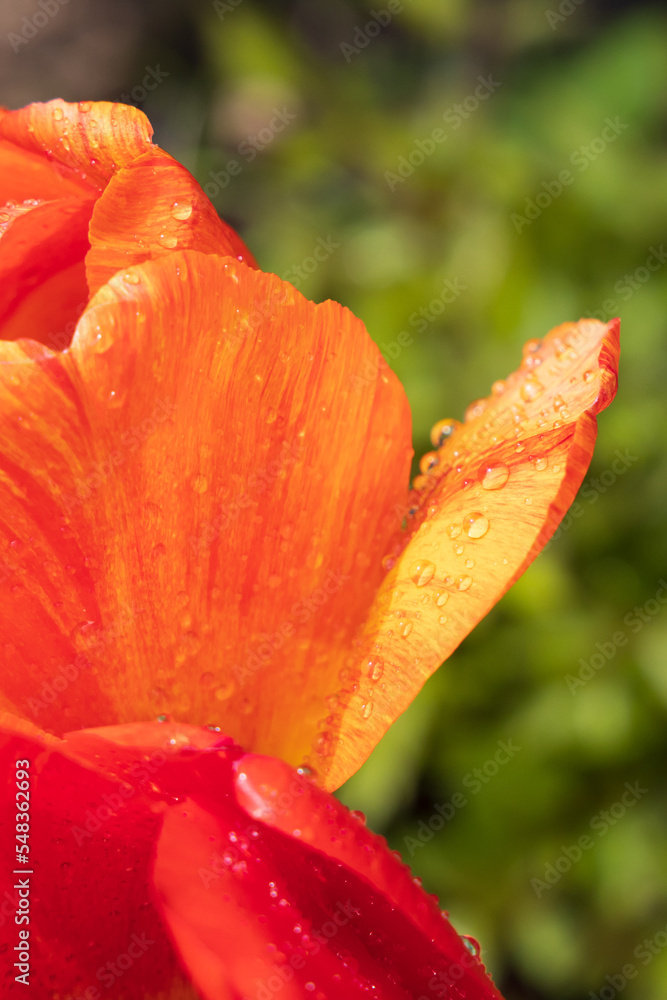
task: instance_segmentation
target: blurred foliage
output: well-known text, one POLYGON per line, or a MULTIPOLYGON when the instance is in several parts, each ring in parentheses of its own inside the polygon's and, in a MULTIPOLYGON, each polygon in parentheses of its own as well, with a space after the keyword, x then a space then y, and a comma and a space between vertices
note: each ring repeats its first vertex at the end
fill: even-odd
MULTIPOLYGON (((362 317, 404 384, 413 409, 416 454, 428 450, 428 427, 442 416, 456 416, 517 365, 524 341, 579 315, 622 316, 624 337, 620 395, 601 419, 597 450, 579 503, 581 511, 430 683, 340 795, 383 832, 450 912, 458 929, 482 940, 484 958, 509 1000, 576 1000, 623 991, 625 1000, 660 1000, 667 995, 667 799, 665 784, 667 681, 667 608, 654 599, 666 574, 667 394, 665 221, 667 217, 667 16, 660 4, 517 0, 407 0, 385 25, 366 27, 388 5, 338 1, 123 4, 100 2, 67 6, 0 74, 10 106, 48 97, 111 99, 130 92, 156 125, 156 141, 190 166, 224 216, 239 228, 264 268, 293 279, 321 240, 340 244, 297 283, 308 298, 336 298, 362 317), (436 299, 448 279, 462 290, 418 332, 413 315, 436 299), (440 127, 446 136, 405 179, 387 181, 398 169, 440 127), (600 813, 619 804, 627 782, 647 790, 611 824, 600 813), (564 868, 584 834, 594 845, 542 889, 548 865, 564 868), (145 67, 159 65, 168 76, 155 90, 139 95, 145 67), (605 664, 573 691, 567 683, 596 653, 605 664), (491 775, 499 740, 521 748, 491 775), (484 99, 473 99, 480 77, 497 82, 484 99), (622 989, 618 976, 629 962, 638 972, 622 989), (611 472, 617 451, 629 456, 624 472, 611 472), (573 177, 558 195, 556 181, 564 169, 573 177), (402 330, 413 335, 412 345, 397 349, 402 330), (242 168, 225 181, 230 160, 242 168), (435 805, 452 818, 440 825, 435 805)), ((1 18, 7 32, 24 14, 26 5, 10 3, 1 18)))

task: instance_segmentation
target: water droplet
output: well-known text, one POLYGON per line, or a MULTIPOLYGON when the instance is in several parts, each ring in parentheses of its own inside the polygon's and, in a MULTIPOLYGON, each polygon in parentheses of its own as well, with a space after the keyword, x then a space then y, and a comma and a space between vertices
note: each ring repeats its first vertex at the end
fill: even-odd
POLYGON ((523 346, 522 351, 523 357, 525 357, 535 353, 540 349, 542 342, 538 339, 529 339, 523 346))
POLYGON ((310 778, 312 779, 316 777, 316 770, 308 765, 304 764, 296 769, 297 774, 303 777, 310 778))
POLYGON ((467 559, 465 562, 465 567, 469 569, 473 568, 475 565, 475 561, 472 559, 467 559))
POLYGON ((455 544, 457 545, 453 546, 453 550, 456 555, 460 555, 463 554, 464 550, 464 546, 460 544, 455 544))
POLYGON ((476 957, 480 956, 481 949, 479 944, 476 939, 468 935, 460 935, 466 947, 470 952, 470 953, 476 957))
POLYGON ((389 571, 394 567, 396 560, 394 556, 387 555, 383 558, 381 562, 382 566, 385 571, 389 571))
POLYGON ((214 697, 219 701, 226 701, 231 697, 235 689, 235 683, 233 678, 227 679, 214 690, 214 697))
POLYGON ((506 385, 505 381, 501 380, 497 380, 492 384, 491 389, 491 393, 494 395, 499 395, 503 393, 506 389, 506 385))
POLYGON ((595 376, 593 371, 589 370, 587 370, 583 375, 583 380, 588 383, 592 381, 593 380, 595 376))
POLYGON ((360 810, 350 810, 350 815, 354 816, 358 821, 365 825, 366 823, 366 817, 364 813, 360 810))
POLYGON ((136 285, 140 283, 140 277, 134 272, 129 272, 123 275, 124 281, 129 284, 136 285))
POLYGON ((525 501, 524 501, 526 505, 532 505, 532 499, 529 497, 525 497, 525 501))
POLYGON ((437 422, 432 428, 430 434, 431 442, 435 448, 440 448, 455 431, 460 426, 460 422, 456 420, 450 420, 444 419, 437 422))
POLYGON ((361 712, 363 719, 367 719, 371 716, 373 709, 373 705, 371 701, 368 701, 361 705, 361 712))
POLYGON ((178 241, 177 237, 167 234, 161 233, 158 238, 161 245, 168 249, 172 249, 177 246, 178 241))
POLYGON ((199 494, 203 494, 207 492, 209 486, 209 482, 206 476, 199 474, 191 481, 192 489, 199 494))
POLYGON ((540 394, 543 388, 542 384, 534 377, 529 376, 524 382, 520 390, 520 395, 523 400, 527 402, 535 400, 540 394))
POLYGON ((82 113, 86 113, 90 111, 92 105, 90 101, 80 101, 78 105, 79 111, 82 113))
POLYGON ((553 398, 553 406, 556 411, 560 410, 566 406, 566 402, 562 396, 558 395, 553 398))
POLYGON ((411 567, 409 573, 410 578, 417 587, 422 587, 428 584, 432 579, 436 571, 436 567, 431 561, 421 560, 414 563, 411 567))
POLYGON ((54 109, 53 114, 53 118, 57 121, 63 120, 64 114, 61 108, 58 107, 54 109))
POLYGON ((382 661, 378 659, 376 660, 369 660, 367 664, 366 672, 368 676, 372 681, 376 681, 380 679, 384 672, 384 665, 382 661))
POLYGON ((535 467, 537 471, 542 471, 546 469, 548 465, 548 460, 543 457, 539 457, 535 459, 535 467))
POLYGON ((173 202, 171 209, 171 213, 172 217, 178 220, 184 220, 189 218, 193 211, 193 205, 189 202, 173 202))
POLYGON ((464 517, 463 524, 466 534, 471 538, 476 539, 485 535, 489 528, 489 521, 481 512, 473 512, 464 517))
POLYGON ((451 539, 458 537, 461 533, 461 525, 452 523, 448 526, 446 530, 448 535, 451 539))
POLYGON ((419 464, 420 470, 423 475, 426 475, 439 465, 439 458, 436 452, 428 452, 422 456, 419 464))
POLYGON ((437 607, 441 607, 445 605, 450 595, 446 592, 436 592, 433 596, 434 601, 437 607))
POLYGON ((509 477, 509 468, 503 463, 499 463, 494 465, 487 465, 482 467, 479 474, 482 487, 487 490, 493 490, 503 488, 509 477))
POLYGON ((465 575, 458 578, 456 582, 456 586, 459 591, 465 591, 469 589, 473 582, 472 576, 465 575))
POLYGON ((442 627, 443 626, 447 623, 448 619, 447 616, 442 615, 439 619, 439 623, 442 627))
POLYGON ((486 408, 487 404, 487 399, 480 399, 471 403, 467 408, 464 415, 466 423, 481 416, 486 408))
POLYGON ((402 637, 407 638, 412 631, 413 625, 411 622, 399 622, 398 625, 402 637))

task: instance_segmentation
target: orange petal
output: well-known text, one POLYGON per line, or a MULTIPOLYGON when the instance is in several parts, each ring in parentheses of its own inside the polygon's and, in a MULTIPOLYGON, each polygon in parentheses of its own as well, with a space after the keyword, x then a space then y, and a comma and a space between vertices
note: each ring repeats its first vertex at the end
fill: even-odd
POLYGON ((91 248, 86 259, 86 268, 91 296, 118 270, 174 251, 192 249, 236 258, 256 268, 254 259, 234 230, 220 219, 208 198, 191 174, 168 154, 156 147, 120 170, 111 180, 95 206, 90 227, 91 248))
POLYGON ((6 111, 0 118, 0 138, 31 155, 25 158, 12 152, 11 148, 3 144, 7 162, 0 156, 0 166, 15 166, 8 176, 9 193, 5 199, 48 198, 70 195, 84 187, 101 190, 116 171, 147 151, 151 144, 152 128, 145 115, 134 107, 108 102, 80 102, 74 105, 58 99, 45 103, 34 103, 15 111, 6 111), (30 166, 35 173, 26 178, 26 186, 14 191, 22 163, 30 166), (34 158, 35 154, 49 165, 48 175, 34 158), (60 175, 63 179, 63 185, 54 179, 60 175))
POLYGON ((63 348, 69 343, 74 327, 66 329, 69 322, 80 314, 88 298, 84 261, 85 254, 88 249, 88 225, 93 206, 93 199, 63 198, 52 202, 30 202, 0 211, 0 334, 4 340, 19 339, 29 332, 32 339, 43 341, 52 347, 63 348))
POLYGON ((354 637, 382 580, 381 558, 394 531, 411 458, 409 410, 402 388, 389 371, 377 375, 379 353, 359 321, 336 303, 312 304, 285 282, 229 259, 186 250, 121 272, 102 288, 82 318, 69 351, 59 356, 27 341, 0 345, 0 543, 0 566, 5 565, 0 611, 1 641, 13 643, 0 684, 5 706, 52 731, 150 719, 164 712, 189 723, 218 725, 245 747, 302 762, 354 637), (353 378, 371 367, 377 376, 355 392, 353 378))
POLYGON ((445 437, 441 448, 426 460, 413 499, 416 512, 403 539, 398 541, 391 568, 376 597, 359 644, 356 666, 339 695, 341 707, 329 726, 332 738, 324 750, 316 746, 311 760, 329 788, 335 788, 357 769, 397 716, 409 705, 422 685, 526 569, 552 535, 580 487, 591 458, 596 435, 596 415, 610 403, 616 391, 619 350, 619 323, 584 320, 555 328, 544 340, 527 343, 522 366, 503 383, 495 383, 493 395, 470 406, 464 424, 445 437))

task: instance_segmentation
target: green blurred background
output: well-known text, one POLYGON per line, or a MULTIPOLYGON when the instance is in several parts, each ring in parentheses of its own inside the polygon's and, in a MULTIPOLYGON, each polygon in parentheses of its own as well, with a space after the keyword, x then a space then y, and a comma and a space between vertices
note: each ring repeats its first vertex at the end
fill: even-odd
POLYGON ((263 267, 293 280, 309 298, 335 298, 361 316, 402 380, 412 405, 416 454, 429 449, 428 430, 439 417, 455 417, 518 364, 522 343, 566 319, 623 317, 623 356, 619 398, 601 418, 598 445, 577 512, 530 570, 436 675, 341 795, 403 854, 462 931, 481 939, 484 959, 509 1000, 610 999, 661 1000, 667 995, 667 730, 667 587, 665 496, 667 491, 665 318, 667 294, 667 15, 661 4, 523 0, 391 0, 366 5, 348 0, 193 3, 71 0, 27 38, 38 3, 9 0, 0 13, 2 101, 12 108, 38 99, 123 99, 141 106, 156 126, 156 140, 193 170, 222 214, 240 230, 263 267), (518 748, 506 763, 494 762, 499 740, 518 748), (397 345, 402 330, 414 337, 409 347, 397 345), (429 322, 409 321, 422 307, 429 322))

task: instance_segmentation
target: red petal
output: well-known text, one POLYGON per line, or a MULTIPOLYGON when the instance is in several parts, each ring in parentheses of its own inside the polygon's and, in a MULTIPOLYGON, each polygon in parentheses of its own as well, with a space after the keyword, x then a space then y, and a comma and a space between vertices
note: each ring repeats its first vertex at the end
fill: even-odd
MULTIPOLYGON (((111 1000, 132 996, 173 1000, 196 1000, 196 995, 179 969, 178 961, 151 898, 149 871, 162 816, 148 794, 147 767, 158 773, 164 757, 134 752, 132 759, 135 776, 112 769, 106 774, 95 759, 78 760, 67 743, 45 736, 25 722, 0 715, 0 769, 6 777, 8 791, 0 804, 0 891, 3 901, 0 940, 5 959, 2 972, 2 995, 48 1000, 55 996, 92 1000, 103 995, 111 1000), (28 841, 16 839, 16 762, 29 761, 29 800, 29 834, 28 841), (28 986, 13 977, 23 971, 12 967, 20 930, 29 930, 30 969, 28 986), (17 849, 28 843, 30 864, 20 864, 17 849), (14 916, 16 908, 29 916, 29 923, 15 924, 14 916), (30 910, 19 900, 18 880, 30 910)), ((98 745, 114 746, 98 738, 98 745)))
POLYGON ((91 249, 86 259, 86 268, 91 295, 118 270, 178 250, 193 249, 222 256, 232 256, 256 268, 254 259, 234 230, 221 220, 199 185, 188 171, 162 150, 155 148, 137 159, 116 174, 95 206, 90 228, 91 249))
POLYGON ((193 799, 168 811, 157 851, 155 879, 174 938, 205 1000, 219 1000, 233 993, 267 1000, 279 989, 286 1000, 303 1000, 311 995, 326 1000, 351 1000, 372 995, 385 1000, 404 1000, 453 986, 461 1000, 496 1000, 499 996, 479 963, 440 912, 435 902, 414 883, 408 869, 344 807, 278 760, 245 756, 235 766, 237 796, 247 812, 234 814, 231 804, 193 799))
MULTIPOLYGON (((22 109, 6 112, 0 118, 0 138, 31 155, 25 161, 18 156, 14 161, 16 168, 11 173, 6 199, 51 198, 74 193, 73 184, 81 190, 93 188, 102 189, 116 171, 147 151, 151 144, 152 128, 144 114, 136 108, 121 104, 105 102, 71 104, 58 99, 45 103, 33 103, 22 109), (36 185, 17 193, 12 190, 24 162, 33 164, 37 173, 29 179, 36 185), (33 158, 36 154, 49 162, 50 176, 37 166, 33 158), (60 174, 69 182, 62 191, 52 177, 60 174)), ((0 166, 6 165, 0 157, 0 166)))
POLYGON ((386 373, 354 392, 352 378, 369 366, 376 373, 379 354, 360 322, 334 303, 315 306, 282 281, 230 260, 188 251, 143 264, 113 278, 99 293, 80 323, 70 351, 57 357, 27 342, 0 345, 0 531, 7 570, 0 610, 0 630, 16 650, 0 683, 5 702, 55 731, 149 718, 166 711, 185 721, 218 724, 245 746, 302 761, 381 575, 380 561, 392 532, 410 461, 408 407, 396 378, 386 373))
POLYGON ((313 767, 326 773, 327 787, 335 788, 356 769, 429 677, 527 568, 556 529, 581 484, 592 455, 596 432, 596 415, 610 403, 616 390, 619 349, 619 324, 585 320, 555 328, 542 343, 533 340, 526 346, 523 366, 503 384, 496 384, 493 396, 470 406, 465 423, 453 432, 427 463, 436 462, 431 473, 421 476, 412 500, 416 513, 407 532, 390 554, 392 567, 378 593, 359 644, 358 665, 338 696, 343 709, 330 721, 331 745, 336 745, 334 763, 315 746, 313 767))
POLYGON ((0 335, 5 341, 29 336, 60 350, 70 342, 74 326, 66 327, 83 310, 88 298, 84 261, 85 254, 89 247, 88 226, 94 203, 92 199, 64 198, 58 201, 26 204, 0 212, 0 335))

